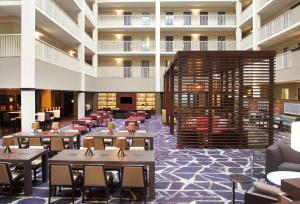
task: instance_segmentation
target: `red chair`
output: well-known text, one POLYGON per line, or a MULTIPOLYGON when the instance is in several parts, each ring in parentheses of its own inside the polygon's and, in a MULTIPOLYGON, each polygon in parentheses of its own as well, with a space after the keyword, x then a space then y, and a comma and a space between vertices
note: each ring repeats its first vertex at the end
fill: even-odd
POLYGON ((106 113, 102 115, 100 119, 100 127, 103 123, 106 128, 107 124, 107 123, 112 121, 112 119, 111 115, 110 115, 106 113))
POLYGON ((82 133, 83 132, 87 132, 88 130, 88 129, 87 125, 85 121, 75 120, 73 121, 72 122, 73 126, 72 128, 73 130, 77 130, 82 133))

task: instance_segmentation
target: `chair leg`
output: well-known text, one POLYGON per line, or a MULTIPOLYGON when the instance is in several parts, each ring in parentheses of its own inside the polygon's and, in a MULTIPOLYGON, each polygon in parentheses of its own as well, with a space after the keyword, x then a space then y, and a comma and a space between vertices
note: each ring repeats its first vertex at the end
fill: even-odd
POLYGON ((107 187, 106 189, 106 203, 108 203, 109 197, 109 191, 107 187))
POLYGON ((36 181, 37 175, 37 169, 34 169, 34 183, 36 183, 37 179, 36 181))
POLYGON ((83 186, 82 193, 82 203, 84 203, 85 192, 85 188, 83 186))
POLYGON ((72 187, 72 203, 74 204, 74 201, 75 189, 76 188, 72 187))
POLYGON ((13 185, 10 185, 10 198, 13 194, 13 185))
POLYGON ((48 199, 48 203, 50 204, 51 200, 52 188, 52 186, 49 187, 48 199))

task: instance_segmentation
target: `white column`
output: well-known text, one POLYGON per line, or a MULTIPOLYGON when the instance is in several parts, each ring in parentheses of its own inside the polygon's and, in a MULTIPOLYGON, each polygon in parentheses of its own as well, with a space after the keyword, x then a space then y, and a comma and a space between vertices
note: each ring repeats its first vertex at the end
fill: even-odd
POLYGON ((85 115, 85 93, 83 92, 79 92, 78 95, 78 118, 84 117, 85 115))
POLYGON ((260 2, 260 0, 254 0, 253 3, 253 8, 254 12, 253 19, 253 50, 260 50, 260 48, 257 44, 259 41, 259 30, 261 27, 261 21, 260 16, 257 12, 257 8, 259 8, 259 6, 258 6, 260 2))
POLYGON ((82 34, 81 32, 82 39, 81 43, 79 46, 78 53, 78 57, 80 61, 81 69, 81 82, 80 80, 81 86, 81 90, 78 94, 78 103, 77 107, 78 111, 78 118, 86 116, 85 115, 85 92, 84 94, 85 88, 85 72, 84 68, 85 64, 85 53, 84 40, 85 28, 85 24, 84 20, 85 20, 84 12, 85 7, 83 6, 81 13, 79 15, 79 19, 78 23, 80 28, 81 28, 82 34))
POLYGON ((35 0, 29 0, 25 1, 22 1, 21 12, 21 109, 22 123, 21 125, 22 131, 27 131, 31 130, 31 125, 35 120, 35 0))
POLYGON ((236 30, 236 46, 237 50, 240 50, 241 49, 240 45, 242 37, 242 32, 240 27, 239 27, 241 19, 240 21, 240 19, 242 10, 242 6, 240 1, 237 1, 236 4, 236 21, 237 25, 236 30))
POLYGON ((155 76, 155 91, 157 92, 161 92, 161 82, 160 77, 161 79, 160 61, 160 0, 156 0, 155 5, 155 26, 156 24, 155 33, 156 52, 155 59, 155 69, 156 67, 155 76))

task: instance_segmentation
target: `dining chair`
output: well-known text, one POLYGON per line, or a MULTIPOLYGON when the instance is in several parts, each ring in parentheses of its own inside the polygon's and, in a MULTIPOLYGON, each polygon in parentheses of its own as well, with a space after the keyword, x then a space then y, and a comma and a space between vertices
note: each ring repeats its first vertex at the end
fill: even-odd
POLYGON ((7 187, 8 185, 10 188, 10 197, 13 193, 13 189, 24 176, 23 172, 21 171, 13 171, 9 168, 9 164, 5 162, 0 162, 0 185, 3 186, 7 187))
POLYGON ((141 189, 143 192, 144 201, 146 204, 147 190, 148 183, 147 178, 147 171, 144 165, 126 165, 121 167, 121 179, 120 196, 119 198, 121 203, 121 201, 122 195, 125 189, 141 189))
POLYGON ((105 150, 105 146, 104 139, 102 138, 94 137, 94 149, 97 150, 105 150))
POLYGON ((28 145, 29 147, 34 146, 43 146, 43 142, 41 138, 42 137, 29 137, 28 140, 28 145))
POLYGON ((63 138, 58 138, 52 137, 54 138, 50 138, 50 149, 51 153, 57 153, 65 149, 65 146, 63 138))
POLYGON ((84 203, 85 195, 87 187, 88 188, 97 188, 104 189, 105 191, 105 197, 106 203, 108 203, 109 197, 109 183, 112 183, 112 174, 105 171, 104 166, 105 165, 85 165, 83 169, 83 177, 82 196, 82 203, 84 203))
POLYGON ((72 172, 71 165, 65 164, 50 164, 49 181, 49 194, 48 203, 52 202, 51 201, 52 192, 54 189, 54 195, 56 195, 57 186, 58 187, 65 187, 72 188, 72 203, 74 203, 74 200, 75 192, 80 183, 82 177, 80 172, 72 172))
POLYGON ((36 121, 40 123, 40 127, 42 128, 43 131, 45 128, 45 112, 38 112, 37 116, 37 120, 36 121))
POLYGON ((132 139, 132 146, 131 144, 130 150, 145 150, 146 146, 146 144, 145 139, 134 139, 136 138, 132 139))

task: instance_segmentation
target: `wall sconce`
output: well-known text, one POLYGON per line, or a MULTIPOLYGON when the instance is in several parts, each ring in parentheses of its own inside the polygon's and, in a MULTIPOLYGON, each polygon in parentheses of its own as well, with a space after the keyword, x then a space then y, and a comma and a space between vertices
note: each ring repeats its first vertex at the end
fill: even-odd
POLYGON ((117 40, 121 40, 121 39, 123 36, 123 34, 115 34, 115 36, 117 40))
POLYGON ((116 10, 115 11, 117 15, 121 15, 123 12, 123 10, 118 10, 120 9, 116 10))

